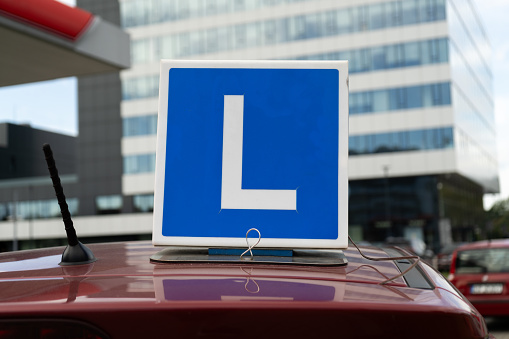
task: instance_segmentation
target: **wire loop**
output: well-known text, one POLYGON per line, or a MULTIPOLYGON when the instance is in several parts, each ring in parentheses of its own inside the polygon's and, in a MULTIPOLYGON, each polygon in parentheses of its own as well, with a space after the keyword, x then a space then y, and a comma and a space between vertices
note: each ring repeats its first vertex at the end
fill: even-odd
POLYGON ((256 246, 257 246, 261 239, 261 234, 259 230, 255 228, 252 228, 248 230, 246 234, 246 241, 248 248, 248 249, 241 254, 240 257, 241 260, 252 260, 253 258, 253 254, 251 250, 256 246), (253 230, 257 232, 258 234, 258 239, 254 245, 249 245, 248 234, 253 230), (243 257, 248 251, 250 254, 250 258, 243 258, 243 257))

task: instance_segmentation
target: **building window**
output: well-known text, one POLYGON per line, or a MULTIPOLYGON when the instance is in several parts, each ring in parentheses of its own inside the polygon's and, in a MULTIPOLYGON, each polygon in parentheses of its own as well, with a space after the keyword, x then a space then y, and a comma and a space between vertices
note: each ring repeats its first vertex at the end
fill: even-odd
POLYGON ((402 16, 403 20, 403 25, 408 25, 420 22, 419 17, 418 9, 419 9, 418 1, 416 0, 409 0, 405 1, 401 1, 402 16))
POLYGON ((373 113, 397 110, 420 108, 449 105, 451 104, 450 83, 442 83, 438 84, 434 84, 370 91, 350 93, 349 102, 350 109, 349 112, 351 115, 373 113))
POLYGON ((385 27, 385 18, 384 14, 385 12, 384 3, 380 3, 382 4, 374 4, 370 6, 369 7, 369 25, 373 30, 378 29, 385 27))
MULTIPOLYGON (((294 57, 299 60, 350 60, 349 73, 367 72, 402 67, 408 67, 436 63, 444 63, 448 61, 448 44, 446 38, 382 46, 357 50, 330 52, 323 54, 317 54, 294 57)), ((144 76, 123 80, 122 85, 123 100, 129 100, 150 97, 156 97, 158 93, 158 78, 153 76, 144 76)), ((240 47, 245 47, 248 39, 244 25, 240 29, 236 42, 228 40, 226 28, 207 33, 207 36, 217 35, 220 39, 214 39, 215 43, 210 43, 206 48, 217 50, 226 50, 230 45, 235 43, 240 47)), ((163 58, 170 58, 174 56, 175 50, 171 45, 175 42, 169 37, 157 38, 157 52, 163 58)), ((196 32, 189 35, 190 39, 190 49, 200 51, 205 48, 203 35, 196 32)), ((265 30, 266 34, 263 39, 274 39, 269 32, 274 28, 269 21, 260 29, 265 30)))
POLYGON ((126 137, 138 136, 149 135, 155 135, 157 132, 157 115, 157 114, 144 116, 123 118, 123 136, 126 137))
POLYGON ((142 99, 140 98, 157 97, 158 95, 158 87, 159 75, 150 75, 136 78, 132 78, 126 79, 122 81, 122 99, 125 100, 142 99))
POLYGON ((353 156, 358 155, 411 151, 419 151, 453 148, 453 129, 450 127, 446 128, 442 128, 383 133, 349 136, 349 155, 353 156))
MULTIPOLYGON (((13 202, 0 204, 0 220, 12 219, 15 214, 17 219, 27 220, 32 219, 37 219, 52 218, 61 216, 60 208, 57 199, 50 199, 48 200, 38 200, 13 202)), ((79 200, 76 198, 68 198, 66 200, 70 214, 75 216, 78 212, 79 200)))
POLYGON ((132 42, 131 49, 131 60, 132 64, 137 64, 149 62, 151 60, 151 56, 149 52, 152 50, 151 45, 150 47, 151 40, 149 39, 139 39, 137 40, 132 42))
POLYGON ((123 160, 124 168, 124 174, 130 174, 149 173, 155 171, 155 154, 141 154, 135 155, 124 156, 123 160))
POLYGON ((154 206, 154 195, 152 194, 149 194, 145 195, 137 195, 133 196, 133 200, 134 210, 137 212, 153 212, 154 206))
POLYGON ((123 205, 123 200, 121 195, 111 195, 107 196, 100 196, 96 197, 96 209, 98 214, 115 214, 120 213, 123 205))
POLYGON ((261 34, 265 45, 268 45, 273 44, 277 42, 276 37, 276 21, 274 20, 271 20, 263 22, 262 27, 261 25, 262 32, 261 34))

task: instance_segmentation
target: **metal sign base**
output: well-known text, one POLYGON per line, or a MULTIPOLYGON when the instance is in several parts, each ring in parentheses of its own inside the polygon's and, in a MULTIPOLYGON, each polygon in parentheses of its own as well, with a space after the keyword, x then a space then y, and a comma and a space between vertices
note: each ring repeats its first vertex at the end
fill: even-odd
POLYGON ((293 265, 330 266, 340 266, 347 265, 348 261, 342 250, 321 250, 299 249, 294 249, 291 256, 283 255, 254 255, 253 257, 246 255, 242 258, 238 255, 224 255, 210 254, 209 248, 195 247, 168 247, 158 252, 150 257, 150 262, 171 263, 227 263, 250 264, 270 264, 293 265))

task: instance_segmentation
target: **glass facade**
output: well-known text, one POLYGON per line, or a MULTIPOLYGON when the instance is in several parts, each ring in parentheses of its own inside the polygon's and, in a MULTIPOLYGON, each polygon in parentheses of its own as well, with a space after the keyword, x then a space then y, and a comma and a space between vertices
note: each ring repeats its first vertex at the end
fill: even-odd
POLYGON ((439 217, 448 219, 452 227, 452 233, 453 239, 458 239, 458 241, 473 241, 476 237, 476 229, 483 225, 485 216, 482 201, 484 192, 482 187, 466 178, 456 174, 450 175, 442 175, 438 177, 437 189, 439 198, 439 217))
POLYGON ((430 244, 434 241, 433 237, 438 211, 437 177, 433 176, 386 178, 366 180, 358 180, 349 182, 349 225, 360 227, 362 231, 361 239, 375 243, 384 241, 389 237, 403 237, 405 229, 412 224, 422 229, 426 243, 430 244))
POLYGON ((293 58, 297 60, 349 60, 349 74, 357 73, 425 65, 432 64, 444 63, 448 62, 448 40, 445 38, 419 41, 359 49, 298 56, 293 58))
POLYGON ((480 85, 485 88, 485 92, 489 94, 492 93, 493 77, 490 66, 491 54, 492 50, 488 39, 479 19, 471 0, 450 0, 447 2, 448 24, 451 30, 450 37, 453 43, 459 51, 471 70, 472 75, 474 75, 479 79, 480 85))
POLYGON ((462 126, 477 140, 482 140, 483 147, 489 151, 495 143, 494 139, 495 131, 493 114, 494 110, 492 82, 493 77, 489 67, 490 51, 484 31, 478 24, 464 25, 465 16, 471 20, 467 22, 477 23, 477 19, 470 6, 461 5, 457 6, 455 1, 451 1, 449 5, 449 24, 451 28, 451 39, 450 43, 451 61, 454 83, 454 97, 458 102, 457 109, 462 126))
MULTIPOLYGON (((446 38, 420 41, 383 46, 379 46, 355 50, 342 51, 319 54, 293 57, 288 59, 305 60, 349 60, 349 72, 353 73, 370 72, 374 71, 442 63, 448 62, 449 56, 448 48, 449 44, 446 38)), ((123 100, 129 100, 158 96, 158 76, 150 76, 135 77, 124 80, 122 89, 123 95, 123 100)))
POLYGON ((451 91, 454 104, 455 124, 462 133, 461 137, 462 141, 458 146, 459 163, 467 177, 473 178, 484 186, 487 192, 498 192, 499 188, 495 128, 493 92, 493 75, 490 68, 491 58, 491 47, 481 23, 472 0, 448 0, 447 5, 447 11, 450 41, 451 91))
POLYGON ((439 220, 447 220, 452 227, 452 238, 458 241, 472 241, 476 239, 476 228, 483 223, 483 217, 482 198, 483 194, 482 188, 471 181, 456 174, 425 176, 401 177, 390 177, 388 172, 386 178, 353 181, 349 182, 349 224, 358 232, 357 239, 378 243, 383 242, 389 237, 404 237, 408 230, 414 230, 423 235, 423 239, 432 249, 440 249, 439 220))
POLYGON ((362 135, 349 136, 349 156, 383 153, 413 151, 420 151, 453 148, 453 128, 436 128, 434 129, 412 130, 405 131, 362 135))
MULTIPOLYGON (((351 92, 349 96, 349 107, 351 115, 369 113, 384 112, 393 110, 397 110, 438 106, 451 105, 451 100, 450 83, 434 84, 397 88, 360 92, 351 92)), ((147 77, 126 79, 123 83, 124 100, 137 99, 149 97, 156 97, 158 94, 158 77, 149 76, 147 77), (152 90, 147 90, 148 81, 152 81, 152 86, 148 85, 152 90)))
POLYGON ((350 115, 373 113, 410 109, 449 105, 451 104, 450 83, 440 83, 438 84, 432 84, 398 88, 394 88, 371 91, 359 92, 351 92, 349 96, 349 110, 350 115))
MULTIPOLYGON (((175 0, 171 1, 159 0, 121 0, 121 21, 124 28, 150 25, 155 24, 224 14, 244 12, 287 4, 308 2, 321 0, 191 0, 175 0)), ((349 8, 331 12, 325 20, 315 20, 325 22, 324 27, 328 26, 330 30, 341 27, 350 32, 355 32, 355 26, 360 30, 371 29, 378 29, 407 24, 445 19, 445 0, 428 0, 424 1, 414 0, 405 1, 395 1, 349 8)))
POLYGON ((496 151, 494 147, 496 144, 496 139, 494 121, 489 120, 483 115, 479 113, 472 104, 472 100, 468 97, 454 84, 451 93, 455 103, 455 109, 459 112, 458 117, 461 123, 461 127, 469 134, 472 140, 476 140, 476 144, 483 148, 492 158, 496 158, 496 151))
POLYGON ((497 159, 491 153, 487 151, 482 147, 468 134, 463 131, 459 128, 456 128, 456 134, 457 144, 461 149, 465 151, 474 158, 481 168, 497 168, 497 159))
POLYGON ((171 1, 157 0, 123 0, 121 8, 122 23, 124 28, 149 25, 158 23, 212 16, 229 13, 236 13, 270 7, 282 4, 288 4, 302 2, 317 1, 315 0, 211 0, 175 0, 171 1))
MULTIPOLYGON (((172 34, 163 34, 147 38, 133 39, 132 44, 132 64, 155 62, 164 58, 168 59, 188 57, 194 55, 205 54, 278 44, 301 40, 315 39, 331 36, 343 35, 428 22, 445 20, 445 0, 430 0, 426 1, 410 0, 405 0, 326 11, 245 23, 240 24, 172 34)), ((150 15, 143 14, 142 8, 149 9, 144 1, 126 1, 121 3, 123 22, 133 22, 131 13, 142 16, 146 25, 151 24, 150 15), (132 3, 139 3, 140 11, 131 8, 132 3)), ((165 2, 168 8, 176 1, 165 2)), ((201 8, 205 7, 203 2, 201 8)))

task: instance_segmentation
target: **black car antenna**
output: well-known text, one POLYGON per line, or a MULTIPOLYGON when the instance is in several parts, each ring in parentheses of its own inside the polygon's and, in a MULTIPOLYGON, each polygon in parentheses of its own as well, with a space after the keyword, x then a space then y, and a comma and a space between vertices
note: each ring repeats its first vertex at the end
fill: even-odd
POLYGON ((63 190, 58 172, 50 145, 46 143, 43 145, 43 149, 46 161, 58 202, 67 234, 68 245, 65 249, 62 255, 62 261, 58 264, 64 266, 71 265, 77 265, 93 263, 97 260, 90 249, 88 248, 79 241, 76 234, 63 190))

